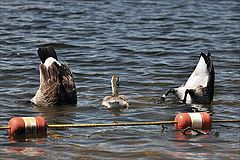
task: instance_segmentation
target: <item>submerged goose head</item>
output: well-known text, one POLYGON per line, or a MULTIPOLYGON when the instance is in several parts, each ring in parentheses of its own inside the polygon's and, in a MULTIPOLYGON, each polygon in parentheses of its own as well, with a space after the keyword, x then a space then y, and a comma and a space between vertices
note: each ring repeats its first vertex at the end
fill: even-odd
POLYGON ((42 63, 39 65, 40 75, 40 85, 35 95, 30 101, 36 105, 43 106, 61 105, 66 104, 76 104, 77 100, 77 97, 75 83, 71 72, 69 68, 66 64, 61 64, 58 60, 57 55, 54 49, 52 48, 39 48, 37 52, 42 63))
POLYGON ((118 91, 119 83, 119 77, 117 76, 112 76, 111 83, 112 91, 112 95, 110 96, 106 96, 103 100, 101 104, 103 106, 110 109, 121 109, 128 108, 129 104, 128 102, 128 98, 127 97, 123 95, 119 95, 118 91))
POLYGON ((180 86, 176 88, 169 89, 161 98, 162 101, 164 101, 166 97, 169 93, 172 93, 176 95, 176 97, 180 99, 183 103, 187 103, 189 104, 193 103, 200 104, 209 104, 213 100, 214 88, 214 79, 215 79, 213 62, 212 61, 210 52, 206 55, 203 53, 201 53, 199 61, 194 70, 190 76, 185 84, 180 86))

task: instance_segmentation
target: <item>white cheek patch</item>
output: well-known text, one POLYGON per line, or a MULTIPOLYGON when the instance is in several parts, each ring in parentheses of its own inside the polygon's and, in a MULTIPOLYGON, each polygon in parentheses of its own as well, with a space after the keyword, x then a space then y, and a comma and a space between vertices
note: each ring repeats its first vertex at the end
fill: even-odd
POLYGON ((61 65, 57 60, 52 57, 50 57, 46 59, 44 63, 44 64, 47 68, 55 62, 60 66, 61 66, 61 65))
POLYGON ((23 120, 25 124, 25 133, 36 133, 37 131, 37 123, 35 118, 33 117, 22 117, 23 120))
POLYGON ((200 113, 189 113, 190 117, 191 117, 192 127, 192 128, 197 129, 201 129, 202 127, 202 117, 200 113))

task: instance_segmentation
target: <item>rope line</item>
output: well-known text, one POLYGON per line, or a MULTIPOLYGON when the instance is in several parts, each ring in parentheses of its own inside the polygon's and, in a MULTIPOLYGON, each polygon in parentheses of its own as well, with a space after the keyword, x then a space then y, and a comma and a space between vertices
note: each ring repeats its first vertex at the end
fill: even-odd
POLYGON ((173 124, 178 122, 176 121, 161 121, 159 122, 138 122, 122 123, 116 123, 100 124, 49 124, 48 127, 51 128, 66 128, 70 127, 73 128, 90 127, 102 127, 119 126, 129 126, 146 125, 154 125, 169 124, 173 124))
MULTIPOLYGON (((130 126, 147 125, 157 125, 168 124, 172 124, 179 123, 176 121, 161 121, 157 122, 135 122, 117 123, 108 123, 90 124, 48 124, 48 128, 76 128, 93 127, 102 127, 125 126, 130 126)), ((227 120, 212 120, 213 123, 231 123, 235 123, 240 122, 240 119, 232 120, 234 119, 229 119, 227 120)), ((0 126, 0 130, 8 129, 12 128, 9 126, 0 126)))
POLYGON ((230 123, 240 122, 240 119, 232 120, 234 119, 231 119, 227 120, 213 120, 211 121, 215 123, 216 121, 216 123, 221 122, 232 122, 230 123))

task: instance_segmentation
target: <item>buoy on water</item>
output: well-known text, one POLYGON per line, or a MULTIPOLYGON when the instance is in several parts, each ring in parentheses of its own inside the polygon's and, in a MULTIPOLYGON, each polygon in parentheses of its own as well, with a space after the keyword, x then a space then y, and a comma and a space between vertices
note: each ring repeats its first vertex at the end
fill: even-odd
POLYGON ((35 134, 42 133, 46 133, 47 131, 47 124, 46 120, 42 117, 38 116, 39 117, 15 117, 9 120, 8 125, 10 128, 8 130, 9 135, 24 134, 30 134, 37 133, 35 134))
POLYGON ((211 116, 206 112, 196 112, 194 113, 181 113, 177 114, 174 121, 178 122, 176 124, 175 122, 175 127, 177 130, 181 130, 187 128, 187 127, 191 127, 193 129, 198 129, 207 130, 211 129, 211 125, 212 121, 211 116))

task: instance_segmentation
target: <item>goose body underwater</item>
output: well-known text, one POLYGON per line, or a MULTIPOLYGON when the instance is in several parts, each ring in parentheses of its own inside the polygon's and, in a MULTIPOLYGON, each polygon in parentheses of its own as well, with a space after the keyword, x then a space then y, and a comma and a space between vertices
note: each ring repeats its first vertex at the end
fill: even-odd
POLYGON ((102 106, 107 108, 110 109, 128 109, 129 106, 128 99, 127 97, 123 95, 119 95, 118 91, 119 83, 119 77, 117 76, 112 76, 111 83, 112 91, 112 95, 110 96, 106 96, 103 100, 101 104, 102 106))
POLYGON ((208 54, 201 53, 199 61, 196 67, 190 76, 185 84, 178 87, 169 89, 161 98, 161 102, 165 100, 168 94, 173 93, 181 102, 189 104, 209 104, 211 103, 213 99, 214 89, 214 82, 215 76, 213 63, 211 58, 211 54, 209 51, 208 54))
POLYGON ((60 63, 58 60, 57 55, 54 49, 52 48, 39 48, 37 52, 42 63, 39 65, 40 77, 40 83, 39 88, 36 93, 34 97, 31 100, 32 103, 39 106, 52 106, 57 105, 72 104, 76 104, 77 102, 77 96, 75 84, 72 74, 69 67, 65 64, 60 63))

